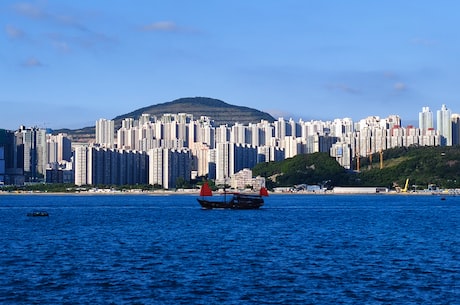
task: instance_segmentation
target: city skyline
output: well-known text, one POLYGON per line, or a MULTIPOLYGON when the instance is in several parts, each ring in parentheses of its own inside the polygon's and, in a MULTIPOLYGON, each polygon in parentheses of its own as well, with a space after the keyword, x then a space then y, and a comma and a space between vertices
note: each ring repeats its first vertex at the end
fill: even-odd
POLYGON ((460 4, 455 1, 445 1, 437 5, 429 1, 371 3, 334 1, 320 2, 293 1, 273 2, 261 1, 221 3, 210 1, 190 2, 176 1, 138 1, 136 6, 128 6, 122 1, 103 2, 39 1, 7 1, 0 4, 2 50, 0 60, 2 90, 0 96, 0 127, 12 130, 21 125, 74 129, 92 125, 98 118, 113 118, 120 114, 151 105, 168 102, 182 97, 205 96, 219 99, 233 105, 246 106, 270 113, 274 117, 328 120, 349 117, 355 121, 368 116, 400 115, 404 124, 416 124, 419 111, 426 106, 434 110, 445 104, 455 112, 458 98, 456 90, 459 42, 451 38, 456 36, 456 12, 460 4))
POLYGON ((421 129, 414 126, 402 127, 401 120, 397 114, 384 118, 372 116, 354 123, 351 118, 338 119, 331 121, 299 121, 280 119, 270 122, 265 120, 255 123, 214 126, 210 118, 202 116, 197 119, 188 114, 166 114, 159 118, 144 113, 139 120, 124 118, 115 136, 113 120, 100 119, 96 122, 95 139, 73 145, 66 134, 53 135, 47 130, 36 127, 28 128, 23 126, 17 131, 0 130, 0 183, 15 184, 41 181, 44 176, 47 182, 60 183, 75 181, 76 185, 97 184, 143 184, 162 185, 167 188, 174 187, 177 179, 182 178, 187 182, 193 176, 206 176, 219 182, 245 168, 252 168, 259 162, 280 161, 301 154, 308 154, 325 151, 346 169, 360 171, 360 162, 353 163, 354 157, 365 157, 392 148, 403 147, 450 146, 460 144, 460 115, 454 114, 443 104, 441 109, 436 111, 437 121, 437 131, 433 126, 433 116, 429 107, 423 107, 419 117, 421 129))
MULTIPOLYGON (((439 112, 446 112, 447 116, 444 119, 444 124, 453 119, 460 116, 460 113, 453 110, 444 103, 437 108, 433 109, 428 106, 423 106, 418 112, 418 118, 405 123, 403 118, 398 114, 394 113, 387 116, 373 115, 365 116, 356 120, 350 117, 338 117, 325 120, 314 118, 307 120, 301 117, 295 118, 295 116, 287 117, 274 117, 275 121, 279 119, 288 120, 293 120, 297 122, 305 121, 304 122, 312 121, 331 122, 335 120, 350 119, 356 124, 361 121, 365 121, 369 118, 376 118, 385 119, 394 116, 398 116, 401 122, 401 127, 413 126, 422 129, 434 128, 436 130, 441 130, 439 120, 440 119, 439 112), (451 117, 451 120, 446 118, 451 117)), ((29 125, 23 122, 18 124, 16 128, 6 128, 0 125, 0 129, 2 129, 14 131, 23 127, 47 129, 54 130, 46 126, 29 125)), ((101 120, 102 121, 111 122, 112 128, 114 123, 112 118, 105 118, 99 117, 91 126, 97 127, 101 120)), ((95 136, 96 140, 99 136, 96 132, 95 136)), ((81 126, 81 128, 90 127, 88 126, 81 126)), ((63 127, 59 129, 65 129, 68 127, 63 127)), ((136 121, 142 119, 140 118, 136 119, 136 121)), ((213 120, 212 116, 208 117, 213 120)), ((173 113, 174 115, 179 113, 173 113)), ((258 123, 257 121, 252 123, 258 123)), ((217 127, 220 125, 214 125, 217 127)))

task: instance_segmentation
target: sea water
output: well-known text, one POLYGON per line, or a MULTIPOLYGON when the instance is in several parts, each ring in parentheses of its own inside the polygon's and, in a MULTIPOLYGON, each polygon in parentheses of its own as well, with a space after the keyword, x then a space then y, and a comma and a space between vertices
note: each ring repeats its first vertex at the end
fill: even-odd
POLYGON ((202 210, 193 195, 175 195, 165 196, 143 195, 0 195, 1 235, 0 260, 0 304, 459 304, 460 296, 460 197, 451 197, 404 195, 274 195, 267 198, 266 203, 260 210, 202 210), (33 210, 46 210, 49 217, 26 217, 33 210))

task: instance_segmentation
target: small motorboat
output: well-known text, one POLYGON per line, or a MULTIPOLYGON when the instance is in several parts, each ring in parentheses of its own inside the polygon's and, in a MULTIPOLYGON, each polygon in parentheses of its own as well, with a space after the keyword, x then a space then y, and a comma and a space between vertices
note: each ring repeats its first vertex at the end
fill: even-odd
POLYGON ((34 211, 26 214, 28 215, 26 216, 33 217, 45 217, 49 216, 49 213, 45 211, 34 211))

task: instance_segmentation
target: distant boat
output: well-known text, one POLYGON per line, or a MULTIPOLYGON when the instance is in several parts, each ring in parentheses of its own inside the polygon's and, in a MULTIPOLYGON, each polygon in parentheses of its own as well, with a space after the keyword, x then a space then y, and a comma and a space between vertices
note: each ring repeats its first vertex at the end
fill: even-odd
POLYGON ((38 217, 49 216, 48 212, 44 211, 34 211, 26 214, 28 215, 26 216, 33 217, 38 217))
POLYGON ((224 193, 218 197, 213 195, 212 191, 207 182, 205 182, 201 188, 200 193, 200 198, 197 199, 203 209, 257 209, 264 205, 264 201, 263 196, 268 196, 268 192, 266 188, 261 188, 258 194, 245 193, 233 192, 229 193, 224 190, 224 193))

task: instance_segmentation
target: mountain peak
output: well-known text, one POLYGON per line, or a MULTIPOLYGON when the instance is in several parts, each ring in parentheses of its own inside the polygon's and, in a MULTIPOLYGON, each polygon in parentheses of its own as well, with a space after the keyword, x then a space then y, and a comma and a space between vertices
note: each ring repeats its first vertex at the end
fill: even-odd
MULTIPOLYGON (((232 126, 237 122, 242 124, 257 123, 263 120, 274 122, 275 120, 270 114, 252 108, 241 106, 231 105, 221 100, 207 97, 186 97, 177 99, 172 101, 149 106, 138 109, 126 114, 120 115, 114 118, 116 130, 121 126, 121 120, 128 118, 138 119, 143 114, 149 114, 158 118, 167 113, 175 114, 180 113, 192 114, 196 120, 201 116, 207 116, 214 120, 215 126, 226 125, 232 126)), ((86 142, 95 136, 95 126, 75 130, 63 129, 54 132, 64 132, 71 136, 72 140, 86 142)))
POLYGON ((260 122, 260 120, 274 121, 273 117, 267 113, 254 109, 248 107, 232 105, 220 100, 206 97, 184 97, 168 102, 149 106, 138 109, 126 114, 118 116, 114 118, 117 126, 121 120, 127 118, 132 118, 136 119, 146 113, 152 116, 160 117, 166 113, 186 113, 191 114, 196 118, 203 116, 208 116, 213 120, 217 126, 224 124, 232 125, 236 122, 243 124, 254 123, 260 122))

